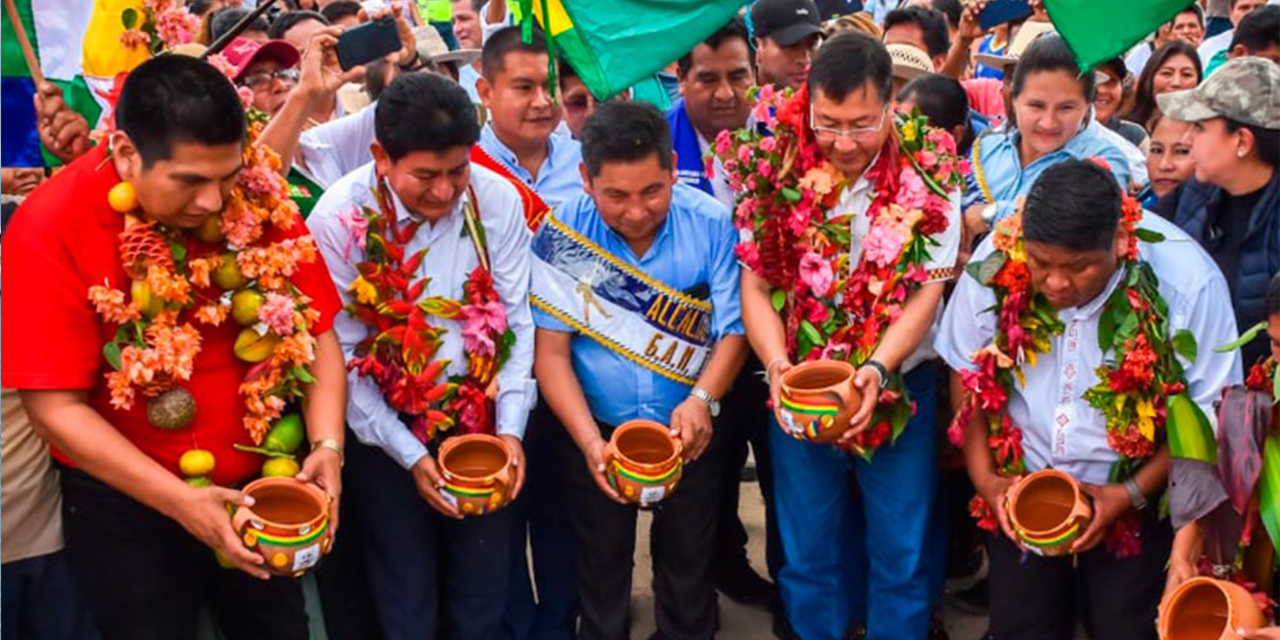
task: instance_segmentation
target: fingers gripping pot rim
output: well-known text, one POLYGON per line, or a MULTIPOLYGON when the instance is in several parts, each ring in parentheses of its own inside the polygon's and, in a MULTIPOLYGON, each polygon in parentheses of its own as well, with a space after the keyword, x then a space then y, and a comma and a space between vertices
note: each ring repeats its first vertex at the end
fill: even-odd
POLYGON ((603 452, 603 459, 609 484, 625 500, 643 507, 649 507, 666 498, 676 489, 683 472, 682 443, 672 436, 668 427, 652 420, 632 420, 619 425, 614 431, 603 452))
POLYGON ((1086 495, 1075 478, 1057 469, 1045 469, 1029 474, 1010 489, 1006 498, 1006 508, 1012 528, 1024 546, 1032 552, 1045 557, 1056 557, 1070 554, 1072 545, 1084 532, 1093 516, 1093 510, 1086 495))

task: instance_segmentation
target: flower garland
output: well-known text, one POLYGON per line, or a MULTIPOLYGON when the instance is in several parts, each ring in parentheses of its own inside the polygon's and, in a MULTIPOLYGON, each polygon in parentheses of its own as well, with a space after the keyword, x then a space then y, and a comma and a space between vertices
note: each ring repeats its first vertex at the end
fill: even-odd
MULTIPOLYGON (((1188 330, 1171 331, 1167 308, 1152 267, 1137 253, 1138 240, 1153 243, 1164 240, 1159 233, 1136 227, 1144 212, 1134 198, 1124 196, 1122 223, 1130 241, 1121 267, 1123 279, 1104 304, 1098 330, 1099 350, 1114 355, 1095 371, 1100 382, 1084 392, 1083 399, 1105 416, 1108 444, 1122 457, 1111 470, 1111 481, 1118 482, 1133 475, 1143 460, 1152 456, 1165 437, 1166 424, 1176 420, 1204 420, 1200 410, 1188 397, 1183 366, 1177 356, 1193 362, 1196 356, 1196 340, 1188 330)), ((1050 352, 1052 338, 1062 333, 1065 327, 1048 301, 1032 289, 1022 234, 1020 212, 997 225, 992 240, 995 250, 982 261, 968 265, 967 272, 977 281, 996 293, 997 327, 992 342, 972 356, 977 369, 960 373, 966 395, 948 432, 953 445, 963 446, 963 431, 977 409, 983 410, 996 473, 1008 478, 1025 472, 1021 429, 1011 422, 1007 411, 1015 377, 1024 384, 1023 364, 1035 365, 1037 355, 1050 352)), ((1137 534, 1142 523, 1131 509, 1109 531, 1105 544, 1119 557, 1128 557, 1141 552, 1137 534)), ((982 528, 994 531, 997 527, 994 513, 981 497, 975 495, 969 510, 982 528)))
POLYGON ((390 407, 407 417, 411 433, 426 446, 442 431, 458 425, 465 434, 491 431, 493 423, 491 403, 497 392, 497 372, 509 356, 516 335, 508 327, 505 307, 496 291, 488 262, 488 254, 473 192, 469 191, 463 214, 467 230, 481 262, 464 282, 464 301, 437 296, 421 298, 430 277, 415 278, 428 248, 406 256, 406 247, 424 221, 419 219, 401 227, 385 184, 376 189, 379 209, 348 213, 341 221, 351 234, 350 242, 363 250, 367 259, 356 264, 359 275, 349 287, 354 299, 346 308, 352 317, 374 329, 357 347, 348 367, 375 380, 390 407), (435 358, 446 330, 429 324, 429 317, 463 322, 462 336, 468 359, 468 373, 439 380, 450 362, 435 358))
MULTIPOLYGON (((733 222, 751 236, 736 247, 739 259, 773 287, 772 306, 784 319, 788 351, 794 360, 837 359, 860 364, 872 356, 886 328, 899 317, 909 293, 926 282, 925 265, 935 241, 929 236, 946 230, 950 194, 960 187, 969 163, 957 155, 954 139, 944 130, 931 128, 917 110, 895 113, 893 138, 866 173, 875 194, 867 212, 872 226, 861 242, 861 256, 854 265, 849 257, 852 215, 833 212, 849 180, 823 158, 809 123, 809 96, 807 84, 795 92, 778 92, 768 85, 753 91, 755 120, 772 133, 763 134, 754 128, 720 132, 713 151, 728 174, 731 187, 739 196, 733 222)), ((871 428, 858 436, 855 446, 866 459, 884 442, 895 440, 914 411, 898 373, 881 395, 871 428)))
MULTIPOLYGON (((126 217, 118 252, 130 281, 129 293, 106 284, 89 287, 88 298, 105 321, 118 326, 114 338, 103 346, 103 354, 113 370, 105 374, 114 409, 131 410, 138 393, 157 400, 171 392, 190 397, 180 385, 190 380, 202 339, 196 324, 219 326, 231 315, 243 328, 235 341, 236 356, 253 364, 238 390, 245 404, 244 425, 255 445, 261 443, 270 423, 281 415, 288 402, 303 397, 305 385, 314 381, 308 370, 315 357, 315 337, 310 333, 320 314, 309 306, 310 300, 288 281, 301 265, 316 261, 318 253, 311 236, 269 242, 270 229, 287 231, 300 221, 297 205, 288 197, 286 183, 279 173, 280 159, 271 149, 254 143, 264 127, 259 120, 250 126, 244 150, 244 167, 221 213, 211 217, 193 233, 205 244, 199 256, 189 255, 188 232, 141 218, 131 186, 122 182, 109 193, 110 205, 126 217)), ((180 428, 190 423, 190 417, 175 424, 150 420, 158 428, 180 428)))
POLYGON ((120 42, 129 49, 145 48, 152 56, 175 46, 192 42, 200 28, 201 22, 200 17, 193 14, 181 3, 173 0, 145 0, 141 11, 134 7, 125 8, 121 13, 121 20, 124 30, 120 37, 120 42))

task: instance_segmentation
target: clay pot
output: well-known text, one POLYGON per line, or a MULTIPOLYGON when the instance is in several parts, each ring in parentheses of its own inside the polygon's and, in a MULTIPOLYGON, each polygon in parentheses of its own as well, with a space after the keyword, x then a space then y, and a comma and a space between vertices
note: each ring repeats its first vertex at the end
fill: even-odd
POLYGON ((1204 577, 1196 577, 1180 585, 1161 604, 1159 610, 1159 632, 1161 640, 1240 640, 1241 636, 1236 633, 1235 629, 1263 627, 1265 623, 1263 614, 1255 600, 1246 589, 1235 583, 1204 577))
POLYGON ((604 462, 606 466, 606 476, 613 488, 627 501, 648 507, 662 500, 674 491, 682 475, 682 443, 671 435, 668 427, 652 420, 633 420, 624 423, 616 428, 604 450, 604 462))
POLYGON ((486 434, 469 434, 446 439, 441 446, 438 458, 445 480, 444 497, 454 503, 460 513, 465 516, 476 516, 494 512, 508 504, 515 477, 512 465, 516 457, 502 438, 486 434))
POLYGON ((297 577, 318 563, 323 554, 328 553, 332 540, 329 531, 329 496, 313 484, 302 482, 290 477, 266 477, 251 482, 242 491, 254 499, 253 507, 237 506, 232 517, 232 524, 246 546, 264 557, 266 570, 275 575, 297 577))
POLYGON ((1042 556, 1055 557, 1069 554, 1073 543, 1085 530, 1093 514, 1091 506, 1077 480, 1060 470, 1046 469, 1029 474, 1008 491, 1006 506, 1013 529, 1027 549, 1042 556))
POLYGON ((779 405, 776 409, 777 419, 784 430, 795 438, 818 443, 833 443, 851 428, 850 422, 861 400, 860 394, 854 386, 855 368, 847 362, 831 360, 816 360, 802 363, 782 373, 779 405))

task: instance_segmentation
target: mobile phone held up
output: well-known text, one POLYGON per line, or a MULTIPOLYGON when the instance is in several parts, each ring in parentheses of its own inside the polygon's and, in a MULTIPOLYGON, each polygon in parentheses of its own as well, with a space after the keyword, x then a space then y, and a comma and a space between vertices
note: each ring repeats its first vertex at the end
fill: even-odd
POLYGON ((993 0, 986 5, 978 16, 979 24, 982 28, 988 30, 1005 23, 1030 16, 1033 12, 1028 0, 993 0))
POLYGON ((344 71, 376 60, 401 49, 402 43, 394 18, 386 17, 347 30, 339 37, 336 47, 336 53, 341 67, 344 71))

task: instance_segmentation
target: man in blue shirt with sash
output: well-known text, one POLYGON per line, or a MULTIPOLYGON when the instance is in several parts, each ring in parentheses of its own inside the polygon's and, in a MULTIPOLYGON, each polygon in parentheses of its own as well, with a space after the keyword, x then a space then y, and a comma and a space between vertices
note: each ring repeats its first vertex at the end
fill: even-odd
POLYGON ((717 603, 712 583, 712 552, 723 458, 720 430, 711 428, 722 395, 729 389, 747 354, 739 303, 740 270, 733 252, 737 237, 726 208, 697 189, 676 183, 669 131, 663 116, 647 103, 605 103, 589 118, 583 132, 583 174, 587 194, 558 207, 535 235, 532 297, 538 329, 536 364, 542 397, 577 445, 562 447, 560 465, 567 477, 570 520, 577 537, 577 559, 582 616, 578 637, 584 640, 627 638, 637 507, 625 503, 605 478, 602 452, 615 427, 632 419, 649 419, 665 424, 682 443, 685 468, 677 490, 656 503, 652 534, 659 637, 701 639, 714 637, 717 603))

